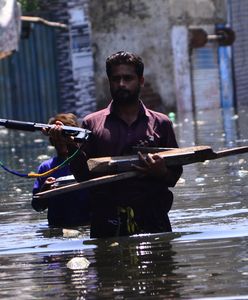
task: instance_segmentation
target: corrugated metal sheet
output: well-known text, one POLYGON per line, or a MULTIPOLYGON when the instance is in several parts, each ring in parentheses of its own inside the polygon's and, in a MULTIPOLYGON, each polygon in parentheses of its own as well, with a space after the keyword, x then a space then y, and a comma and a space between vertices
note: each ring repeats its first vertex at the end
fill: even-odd
POLYGON ((55 34, 54 29, 45 26, 41 24, 34 24, 29 38, 20 40, 20 50, 10 57, 0 61, 0 117, 3 118, 41 122, 46 122, 48 118, 58 112, 59 108, 59 102, 56 63, 55 42, 55 34))
POLYGON ((219 71, 217 49, 218 46, 214 43, 208 43, 205 47, 201 48, 193 49, 191 57, 192 69, 192 81, 194 102, 194 106, 196 110, 210 109, 220 107, 220 86, 219 71))
POLYGON ((230 13, 230 22, 232 27, 236 34, 236 39, 233 45, 234 67, 236 94, 237 103, 242 105, 243 104, 248 104, 248 59, 248 37, 247 33, 248 23, 248 0, 240 0, 238 1, 228 1, 229 5, 230 13))

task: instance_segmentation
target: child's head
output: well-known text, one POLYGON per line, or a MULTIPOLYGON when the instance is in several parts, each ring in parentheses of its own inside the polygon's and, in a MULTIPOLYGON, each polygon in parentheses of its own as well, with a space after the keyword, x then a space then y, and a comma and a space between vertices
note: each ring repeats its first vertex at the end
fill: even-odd
POLYGON ((61 121, 64 125, 68 126, 79 127, 78 120, 77 122, 77 118, 74 114, 70 113, 60 113, 56 115, 55 116, 50 118, 48 122, 48 124, 55 124, 56 121, 61 121))
MULTIPOLYGON (((48 124, 50 124, 51 125, 56 123, 56 121, 60 121, 61 122, 66 126, 79 127, 79 124, 76 116, 72 113, 60 113, 56 115, 55 116, 50 118, 48 122, 48 124)), ((56 146, 53 140, 49 136, 50 144, 56 148, 56 146)))

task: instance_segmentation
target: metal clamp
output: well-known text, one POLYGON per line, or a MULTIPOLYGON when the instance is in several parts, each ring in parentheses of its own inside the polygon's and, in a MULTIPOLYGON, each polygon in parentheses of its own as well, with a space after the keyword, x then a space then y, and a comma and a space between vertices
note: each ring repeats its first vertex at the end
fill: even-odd
POLYGON ((189 44, 190 48, 198 48, 203 47, 209 42, 218 42, 220 47, 221 46, 229 46, 233 44, 235 40, 235 32, 230 28, 225 28, 217 29, 215 30, 215 34, 208 34, 204 29, 200 28, 190 28, 189 31, 189 44))

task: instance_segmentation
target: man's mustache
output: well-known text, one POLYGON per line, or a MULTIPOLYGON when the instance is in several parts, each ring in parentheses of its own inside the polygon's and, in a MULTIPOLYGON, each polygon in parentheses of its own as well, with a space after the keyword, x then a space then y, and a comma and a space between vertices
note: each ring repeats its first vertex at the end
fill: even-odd
POLYGON ((129 94, 130 91, 126 89, 120 89, 116 90, 117 93, 122 92, 128 92, 129 94))

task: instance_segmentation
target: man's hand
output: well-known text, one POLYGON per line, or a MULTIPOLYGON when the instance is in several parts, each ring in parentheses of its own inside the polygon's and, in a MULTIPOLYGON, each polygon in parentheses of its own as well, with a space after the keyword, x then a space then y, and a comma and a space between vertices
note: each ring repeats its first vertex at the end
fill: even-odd
POLYGON ((163 158, 158 154, 152 154, 150 153, 145 156, 138 152, 139 158, 141 162, 141 166, 133 165, 133 167, 141 173, 141 176, 149 176, 162 179, 165 184, 169 187, 174 187, 181 175, 183 170, 181 166, 174 168, 168 168, 163 158))
POLYGON ((53 141, 55 144, 55 142, 60 143, 66 143, 67 137, 63 136, 62 131, 63 130, 62 127, 64 124, 60 121, 56 121, 51 128, 43 128, 42 130, 43 134, 50 137, 53 141))
POLYGON ((49 136, 51 144, 56 148, 58 155, 59 156, 63 157, 67 157, 68 155, 68 146, 71 145, 75 147, 76 147, 76 143, 74 142, 74 138, 71 136, 67 136, 63 135, 63 127, 61 126, 65 125, 60 121, 56 121, 52 128, 47 129, 47 128, 42 129, 42 132, 47 136, 49 136))
POLYGON ((139 157, 142 166, 133 165, 135 169, 141 172, 141 174, 149 176, 157 177, 161 177, 166 176, 168 172, 168 168, 167 168, 163 159, 159 154, 154 154, 148 153, 146 157, 140 152, 138 152, 139 157))

